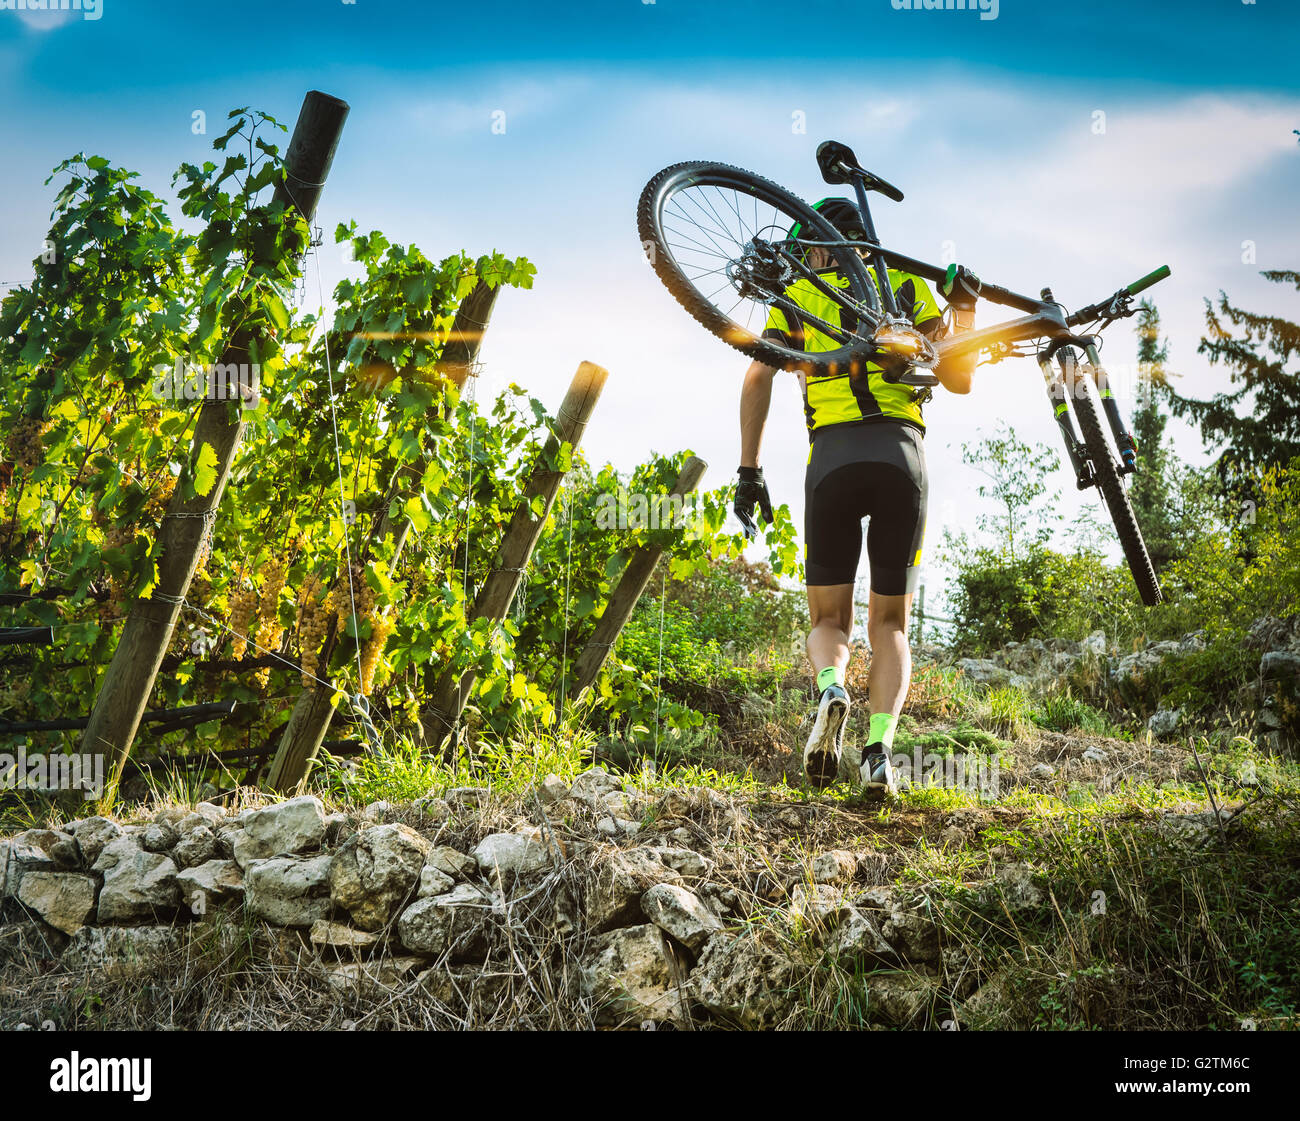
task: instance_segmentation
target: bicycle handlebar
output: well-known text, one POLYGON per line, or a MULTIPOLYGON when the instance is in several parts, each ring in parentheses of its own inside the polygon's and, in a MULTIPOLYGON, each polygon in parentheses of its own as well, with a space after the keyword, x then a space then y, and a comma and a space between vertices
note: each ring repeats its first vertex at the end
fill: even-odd
POLYGON ((1069 316, 1066 321, 1067 325, 1072 326, 1088 322, 1106 313, 1117 301, 1136 295, 1171 275, 1171 269, 1166 265, 1162 265, 1145 276, 1118 291, 1108 299, 1080 309, 1069 316))
POLYGON ((1135 295, 1171 275, 1171 270, 1167 265, 1163 265, 1137 281, 1127 286, 1126 290, 1129 295, 1135 295))

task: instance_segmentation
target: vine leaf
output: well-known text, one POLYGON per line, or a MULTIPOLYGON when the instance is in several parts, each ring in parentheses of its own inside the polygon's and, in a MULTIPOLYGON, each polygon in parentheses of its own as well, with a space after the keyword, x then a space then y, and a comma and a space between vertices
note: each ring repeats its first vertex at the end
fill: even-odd
POLYGON ((211 491, 215 483, 217 475, 217 456, 211 445, 205 442, 200 448, 195 466, 194 485, 196 494, 205 498, 211 491))

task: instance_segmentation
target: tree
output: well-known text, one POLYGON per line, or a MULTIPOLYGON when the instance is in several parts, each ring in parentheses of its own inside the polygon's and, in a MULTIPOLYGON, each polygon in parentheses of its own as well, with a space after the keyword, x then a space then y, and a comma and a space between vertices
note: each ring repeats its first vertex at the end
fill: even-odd
POLYGON ((1048 446, 1041 443, 1032 447, 1019 439, 1008 425, 1001 421, 994 435, 985 437, 977 445, 963 444, 962 457, 964 463, 974 467, 990 481, 977 487, 980 497, 993 499, 1001 509, 997 514, 979 516, 980 529, 992 535, 1010 560, 1017 560, 1027 544, 1042 545, 1053 535, 1052 522, 1059 521, 1059 515, 1036 508, 1037 500, 1047 492, 1046 476, 1059 468, 1059 455, 1048 446))
POLYGON ((1143 300, 1137 328, 1140 388, 1138 405, 1133 414, 1133 433, 1137 447, 1138 463, 1130 491, 1130 498, 1155 568, 1159 572, 1182 553, 1175 497, 1178 488, 1177 465, 1171 446, 1164 441, 1168 416, 1161 407, 1161 398, 1168 395, 1171 375, 1167 368, 1168 342, 1160 340, 1160 316, 1155 306, 1143 300))
MULTIPOLYGON (((1207 333, 1202 339, 1197 351, 1208 356, 1212 365, 1223 363, 1229 370, 1230 381, 1236 388, 1204 400, 1184 397, 1169 389, 1169 400, 1174 414, 1199 424, 1205 445, 1223 448, 1215 465, 1225 490, 1241 498, 1254 497, 1260 476, 1270 468, 1284 466, 1300 454, 1300 370, 1286 369, 1300 350, 1300 325, 1281 317, 1258 314, 1233 306, 1221 290, 1217 307, 1206 300, 1207 333)), ((1271 270, 1260 273, 1271 282, 1292 285, 1300 292, 1300 271, 1271 270)))

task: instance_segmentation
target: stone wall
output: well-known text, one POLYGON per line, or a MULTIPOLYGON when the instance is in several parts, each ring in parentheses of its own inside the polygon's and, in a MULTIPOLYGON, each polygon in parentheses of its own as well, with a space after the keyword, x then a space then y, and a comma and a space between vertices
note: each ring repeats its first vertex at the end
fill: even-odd
POLYGON ((48 969, 125 980, 149 975, 195 940, 257 932, 258 952, 290 963, 310 963, 341 991, 376 985, 419 988, 435 999, 452 999, 458 987, 489 988, 518 971, 518 944, 529 940, 534 960, 555 960, 556 975, 599 1024, 655 1026, 712 1020, 749 1027, 772 1027, 791 1014, 802 984, 825 952, 848 964, 888 970, 869 984, 874 1017, 901 1025, 922 1017, 953 963, 944 961, 927 899, 869 882, 882 867, 874 854, 831 850, 779 869, 735 844, 757 828, 745 808, 710 789, 674 790, 650 798, 596 767, 568 785, 553 775, 530 794, 531 812, 506 828, 472 829, 492 795, 466 787, 401 808, 378 802, 359 814, 329 813, 313 795, 234 813, 213 804, 162 808, 147 820, 128 824, 92 816, 56 829, 32 829, 0 841, 0 962, 22 951, 48 958, 48 969), (443 843, 449 831, 462 838, 460 845, 443 843))

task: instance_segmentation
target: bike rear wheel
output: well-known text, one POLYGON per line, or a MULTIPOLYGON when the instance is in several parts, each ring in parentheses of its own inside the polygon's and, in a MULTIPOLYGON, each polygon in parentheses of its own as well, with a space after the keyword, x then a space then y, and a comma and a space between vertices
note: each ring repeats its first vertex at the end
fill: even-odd
POLYGON ((839 275, 846 280, 839 323, 809 323, 841 346, 813 353, 761 337, 771 309, 778 306, 790 318, 786 288, 803 276, 788 260, 798 252, 789 231, 798 223, 819 242, 844 240, 828 220, 786 189, 748 171, 721 163, 693 161, 673 165, 656 174, 644 188, 638 204, 638 228, 656 274, 682 306, 708 330, 743 353, 773 367, 820 375, 858 369, 871 349, 871 336, 881 317, 879 296, 869 273, 857 253, 845 248, 835 257, 839 275))
POLYGON ((1117 532, 1121 546, 1143 602, 1147 607, 1162 603, 1163 595, 1117 465, 1106 438, 1102 421, 1087 384, 1092 379, 1081 376, 1067 377, 1067 385, 1073 384, 1073 402, 1087 456, 1117 532))

